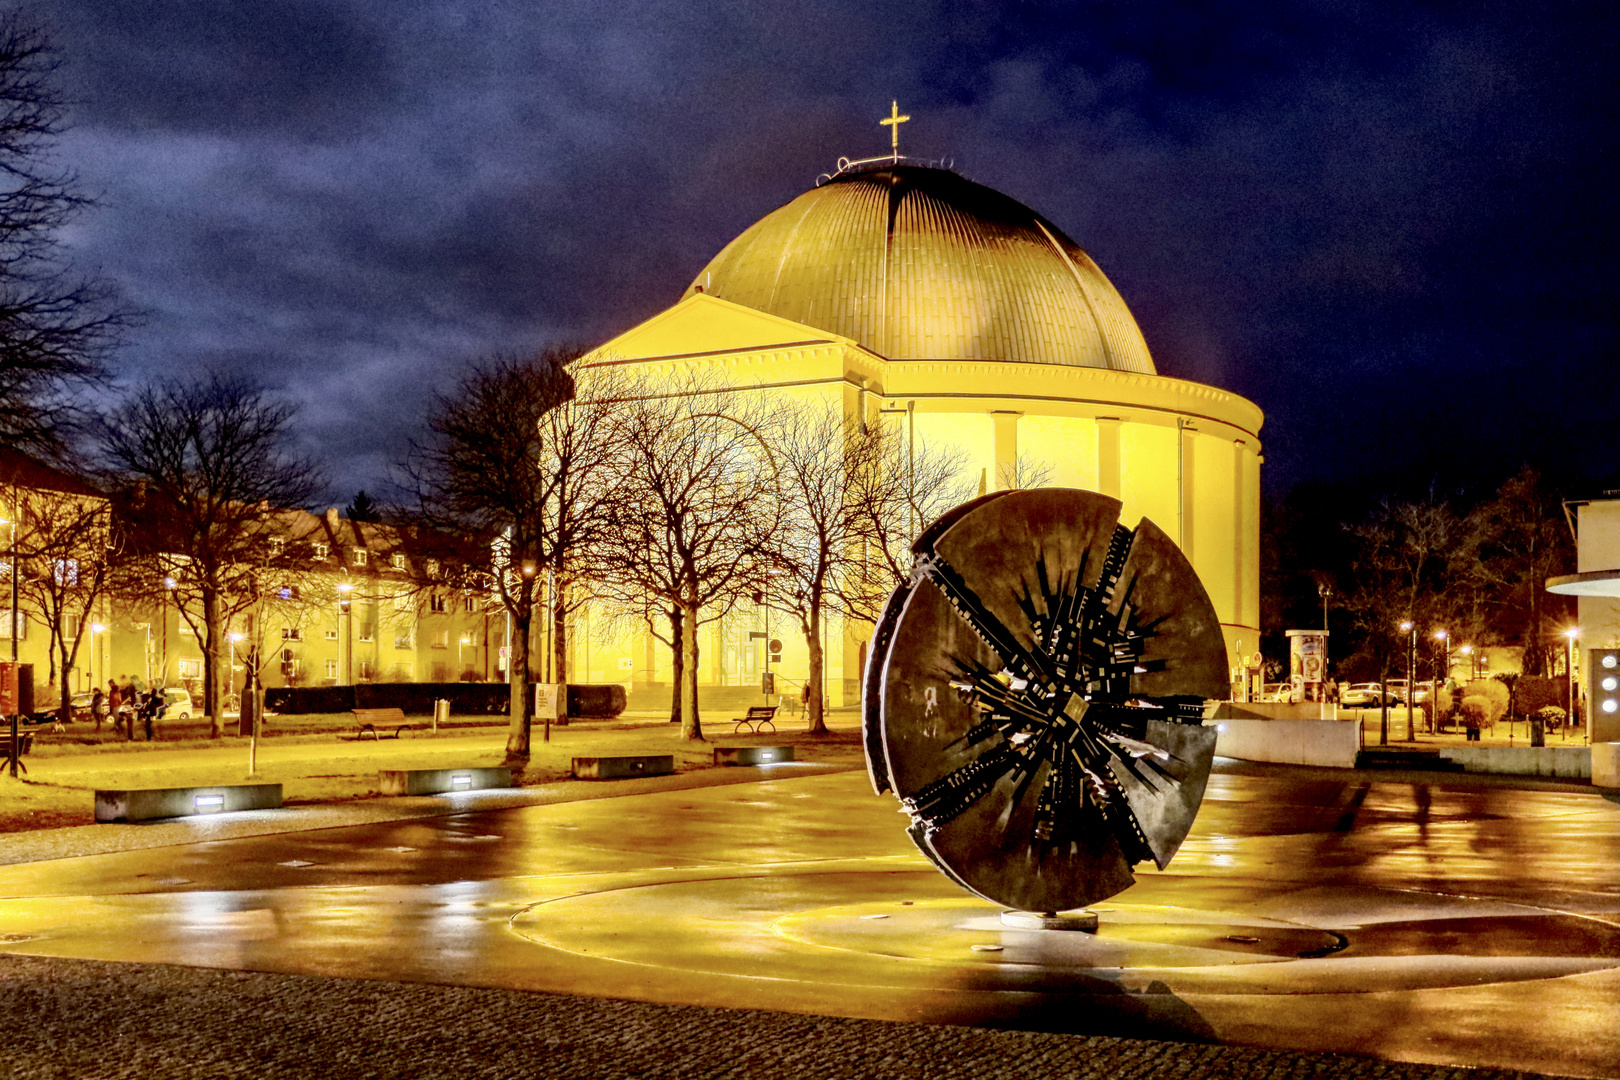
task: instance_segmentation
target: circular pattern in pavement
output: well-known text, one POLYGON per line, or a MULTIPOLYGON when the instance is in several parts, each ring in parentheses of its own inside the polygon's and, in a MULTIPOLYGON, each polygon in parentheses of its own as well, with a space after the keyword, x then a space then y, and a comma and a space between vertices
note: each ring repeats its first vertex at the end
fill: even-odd
POLYGON ((1620 926, 1596 918, 1501 902, 1384 890, 1360 897, 1354 920, 1283 918, 1257 913, 1254 903, 1202 904, 1167 875, 1133 903, 1136 890, 1097 906, 1099 931, 1027 930, 1006 926, 997 907, 956 891, 932 871, 896 867, 881 859, 776 867, 763 872, 671 871, 660 877, 642 876, 532 905, 512 918, 513 930, 536 944, 579 955, 692 973, 896 988, 996 990, 1045 993, 1115 992, 1158 985, 1175 994, 1372 993, 1542 979, 1620 966, 1620 926))

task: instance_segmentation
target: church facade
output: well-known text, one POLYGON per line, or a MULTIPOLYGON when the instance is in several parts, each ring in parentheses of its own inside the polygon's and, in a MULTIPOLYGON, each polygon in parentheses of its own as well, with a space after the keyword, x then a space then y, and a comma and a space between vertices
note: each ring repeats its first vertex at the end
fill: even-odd
MULTIPOLYGON (((1092 489, 1122 500, 1124 525, 1149 517, 1178 542, 1199 573, 1221 620, 1233 666, 1259 650, 1259 407, 1222 389, 1158 375, 1145 341, 1124 300, 1085 252, 1048 220, 1014 200, 952 172, 894 157, 850 164, 744 231, 703 267, 676 304, 593 350, 581 365, 628 366, 648 373, 693 374, 740 392, 835 402, 851 420, 904 425, 907 444, 952 448, 962 462, 961 488, 968 493, 1036 483, 1092 489)), ((759 686, 769 612, 746 609, 708 627, 699 681, 710 686, 759 686)), ((594 644, 576 635, 572 681, 622 681, 635 690, 668 684, 668 651, 646 639, 594 644)), ((827 701, 833 706, 856 703, 870 625, 834 627, 827 642, 827 701)), ((807 668, 806 650, 786 616, 778 612, 767 633, 785 644, 778 692, 794 693, 807 668)))

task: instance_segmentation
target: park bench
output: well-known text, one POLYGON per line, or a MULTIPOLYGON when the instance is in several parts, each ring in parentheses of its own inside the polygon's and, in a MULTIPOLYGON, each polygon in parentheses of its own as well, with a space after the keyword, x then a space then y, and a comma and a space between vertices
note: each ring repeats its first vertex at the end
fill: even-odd
POLYGON ((357 725, 357 732, 353 735, 343 737, 354 740, 361 740, 367 737, 377 740, 385 735, 398 739, 404 730, 411 730, 414 725, 405 722, 403 710, 399 708, 366 708, 350 710, 357 725), (392 728, 392 732, 388 734, 388 728, 392 728))
POLYGON ((777 710, 777 706, 753 706, 748 709, 746 717, 734 719, 734 734, 738 732, 744 727, 755 733, 760 732, 765 725, 769 725, 772 732, 776 730, 773 719, 774 715, 777 710))
MULTIPOLYGON (((28 754, 32 747, 34 739, 34 733, 29 731, 20 731, 17 738, 19 764, 23 771, 27 772, 27 766, 20 761, 21 756, 28 754)), ((0 763, 8 762, 12 755, 12 736, 7 732, 0 735, 0 763)))

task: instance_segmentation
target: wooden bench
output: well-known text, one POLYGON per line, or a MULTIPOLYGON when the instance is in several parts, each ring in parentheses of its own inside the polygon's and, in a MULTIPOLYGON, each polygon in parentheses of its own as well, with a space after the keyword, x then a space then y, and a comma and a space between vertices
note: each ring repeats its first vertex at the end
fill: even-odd
MULTIPOLYGON (((35 737, 32 731, 20 731, 17 738, 18 750, 18 764, 23 772, 27 773, 27 765, 19 760, 30 751, 35 737)), ((0 766, 10 761, 12 754, 12 739, 9 732, 0 735, 0 766)))
POLYGON ((759 733, 765 725, 769 725, 772 732, 776 731, 773 719, 774 715, 777 710, 777 706, 751 706, 745 717, 734 719, 734 735, 746 726, 752 733, 759 733))
POLYGON ((353 740, 361 740, 367 737, 376 740, 385 736, 398 739, 404 730, 411 730, 413 725, 405 721, 402 708, 370 708, 350 710, 357 725, 356 734, 342 737, 353 740), (391 734, 386 730, 392 727, 391 734))

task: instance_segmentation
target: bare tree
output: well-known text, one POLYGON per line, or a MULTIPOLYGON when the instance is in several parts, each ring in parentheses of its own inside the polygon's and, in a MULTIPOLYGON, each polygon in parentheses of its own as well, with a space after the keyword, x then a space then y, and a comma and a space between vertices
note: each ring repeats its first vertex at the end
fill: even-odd
POLYGON ((0 471, 10 476, 8 505, 13 513, 20 602, 35 613, 49 632, 49 681, 60 687, 59 717, 64 723, 71 718, 70 674, 77 666, 79 650, 92 631, 92 619, 102 598, 107 594, 114 564, 114 540, 112 516, 109 501, 83 481, 37 463, 28 463, 25 470, 34 479, 24 483, 24 458, 12 451, 0 455, 0 471))
POLYGON ((1528 466, 1506 481, 1493 497, 1480 505, 1470 519, 1476 530, 1476 556, 1469 563, 1489 597, 1493 615, 1509 641, 1517 639, 1523 648, 1523 672, 1532 676, 1548 671, 1548 644, 1553 611, 1569 609, 1568 600, 1545 593, 1546 578, 1575 570, 1574 547, 1558 495, 1547 486, 1539 472, 1528 466))
POLYGON ((146 556, 151 588, 171 588, 181 614, 196 632, 203 654, 203 695, 213 737, 221 735, 220 663, 228 653, 227 627, 233 614, 256 602, 265 555, 278 531, 275 509, 304 505, 325 483, 314 463, 286 450, 288 427, 296 409, 251 382, 235 377, 209 373, 193 380, 161 382, 135 392, 99 426, 100 442, 109 462, 131 488, 130 547, 146 556))
POLYGON ((722 617, 763 582, 761 557, 779 521, 778 475, 767 440, 770 416, 763 396, 722 388, 697 375, 645 380, 618 388, 613 440, 620 456, 619 498, 614 508, 613 526, 598 558, 597 577, 624 597, 651 597, 671 619, 675 648, 682 737, 703 739, 698 710, 698 632, 700 625, 722 617))
POLYGON ((65 101, 55 83, 59 57, 45 33, 26 16, 13 11, 0 15, 0 223, 0 442, 48 450, 59 448, 61 429, 70 413, 70 391, 102 380, 102 360, 128 316, 113 305, 106 286, 71 274, 59 252, 60 233, 88 203, 71 172, 54 165, 51 150, 64 128, 65 101))
POLYGON ((829 616, 869 620, 893 584, 886 560, 873 556, 873 522, 891 522, 910 513, 905 471, 891 467, 896 431, 879 424, 867 425, 831 402, 784 407, 773 419, 770 444, 780 475, 782 522, 768 538, 768 563, 763 601, 795 615, 809 650, 807 732, 825 732, 823 627, 829 616))
POLYGON ((430 426, 435 438, 417 450, 405 467, 424 523, 464 547, 466 538, 482 538, 489 552, 490 585, 513 622, 510 643, 511 719, 506 753, 514 758, 529 756, 532 708, 527 692, 535 620, 549 599, 557 682, 566 682, 566 619, 582 593, 580 569, 604 528, 615 489, 610 476, 610 399, 574 400, 574 384, 567 367, 580 353, 574 348, 553 348, 531 358, 496 357, 472 367, 451 396, 442 400, 430 426))
POLYGON ((911 546, 923 529, 940 516, 973 496, 974 484, 964 473, 967 455, 958 448, 937 446, 902 433, 897 425, 871 425, 878 434, 876 466, 850 473, 852 483, 861 488, 852 498, 866 509, 864 556, 872 562, 867 572, 873 585, 859 605, 851 607, 857 617, 875 623, 887 594, 910 577, 912 566, 911 546))
POLYGON ((1053 471, 1051 463, 1029 454, 1019 453, 1013 462, 1005 462, 996 469, 999 489, 1026 490, 1051 486, 1053 471))

